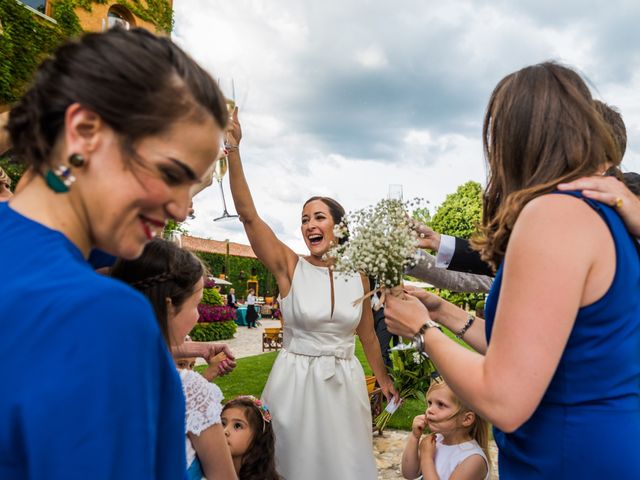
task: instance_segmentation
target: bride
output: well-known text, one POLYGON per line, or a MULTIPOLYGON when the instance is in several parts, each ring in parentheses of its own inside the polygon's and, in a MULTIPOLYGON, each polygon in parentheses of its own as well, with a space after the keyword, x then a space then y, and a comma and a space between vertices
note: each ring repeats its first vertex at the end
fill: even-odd
POLYGON ((301 231, 310 255, 300 257, 276 237, 272 230, 258 215, 244 175, 238 148, 242 135, 236 109, 227 135, 229 155, 229 176, 234 203, 254 252, 276 278, 281 297, 280 303, 284 321, 283 348, 276 360, 263 393, 263 398, 271 409, 276 440, 276 459, 278 471, 288 480, 353 479, 365 480, 378 478, 372 447, 372 425, 370 407, 362 366, 354 355, 355 344, 354 331, 360 337, 366 357, 387 400, 399 397, 384 366, 374 329, 371 308, 351 303, 368 291, 368 280, 358 275, 345 276, 333 272, 323 257, 334 240, 333 227, 343 218, 344 210, 336 201, 326 197, 312 197, 304 204, 301 217, 301 231))

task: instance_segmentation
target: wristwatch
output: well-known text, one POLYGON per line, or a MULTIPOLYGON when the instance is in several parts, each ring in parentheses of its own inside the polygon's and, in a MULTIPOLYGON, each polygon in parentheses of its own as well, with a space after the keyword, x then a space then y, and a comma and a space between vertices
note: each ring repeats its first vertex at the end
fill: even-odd
POLYGON ((418 332, 414 335, 413 340, 413 344, 418 352, 424 352, 424 338, 423 336, 427 329, 432 328, 436 328, 441 331, 439 324, 434 321, 429 319, 421 326, 418 332))

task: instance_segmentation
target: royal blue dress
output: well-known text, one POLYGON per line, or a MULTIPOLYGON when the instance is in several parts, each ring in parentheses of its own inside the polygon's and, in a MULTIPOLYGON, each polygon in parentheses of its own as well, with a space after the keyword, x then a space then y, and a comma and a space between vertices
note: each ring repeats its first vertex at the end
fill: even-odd
MULTIPOLYGON (((558 367, 540 404, 530 419, 514 432, 507 434, 494 428, 494 435, 499 451, 500 480, 559 479, 640 479, 640 459, 638 443, 640 439, 640 261, 636 241, 627 231, 619 215, 611 208, 601 203, 583 199, 600 214, 612 233, 616 250, 616 273, 610 289, 603 297, 594 303, 580 309, 558 367)), ((486 305, 486 333, 489 342, 500 292, 503 269, 500 265, 486 305)), ((580 193, 566 192, 581 198, 580 193)), ((551 329, 546 335, 555 335, 551 329)))
POLYGON ((0 451, 0 479, 184 479, 186 472, 184 437, 185 407, 180 380, 164 342, 150 305, 142 295, 122 283, 95 273, 76 247, 63 235, 17 213, 7 203, 0 203, 0 263, 3 279, 0 288, 0 451))

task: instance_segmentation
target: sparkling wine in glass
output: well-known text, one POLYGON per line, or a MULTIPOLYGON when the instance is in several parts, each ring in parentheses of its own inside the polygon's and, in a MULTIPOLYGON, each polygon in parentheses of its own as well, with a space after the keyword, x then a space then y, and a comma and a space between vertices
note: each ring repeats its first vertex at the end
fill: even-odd
POLYGON ((388 195, 388 199, 391 200, 397 200, 401 202, 402 202, 403 198, 403 186, 400 184, 390 184, 389 186, 388 195))

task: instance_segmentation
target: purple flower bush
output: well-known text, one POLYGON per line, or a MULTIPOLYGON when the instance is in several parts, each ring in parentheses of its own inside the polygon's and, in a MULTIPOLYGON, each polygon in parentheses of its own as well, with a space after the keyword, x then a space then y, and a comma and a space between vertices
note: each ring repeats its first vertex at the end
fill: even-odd
POLYGON ((201 304, 197 306, 200 314, 198 322, 205 323, 210 323, 232 321, 236 319, 236 311, 233 307, 213 305, 201 304))

